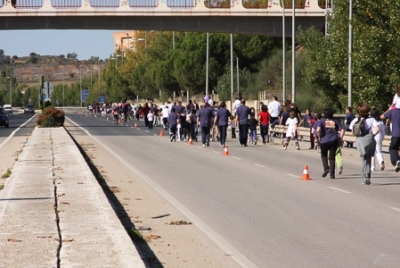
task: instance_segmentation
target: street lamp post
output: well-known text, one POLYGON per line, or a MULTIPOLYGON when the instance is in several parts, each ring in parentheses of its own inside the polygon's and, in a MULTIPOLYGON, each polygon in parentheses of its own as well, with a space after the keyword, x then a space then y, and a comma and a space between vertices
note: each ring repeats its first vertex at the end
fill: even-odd
POLYGON ((12 108, 12 77, 10 76, 6 78, 10 79, 10 104, 12 108))
POLYGON ((292 103, 296 102, 295 101, 295 60, 295 19, 295 0, 292 0, 292 103))
POLYGON ((62 70, 62 73, 58 73, 62 75, 62 102, 64 108, 65 106, 65 102, 64 87, 64 67, 62 70))
POLYGON ((208 92, 209 90, 208 86, 209 70, 209 34, 207 31, 206 50, 206 96, 208 96, 208 92))
POLYGON ((348 54, 348 106, 351 107, 352 107, 352 27, 353 7, 353 1, 351 0, 349 2, 349 35, 348 54))
POLYGON ((281 100, 285 101, 286 99, 286 47, 285 40, 286 42, 285 36, 286 38, 285 19, 285 11, 284 0, 281 0, 282 10, 282 88, 283 92, 282 95, 283 99, 281 100))
POLYGON ((82 79, 81 64, 80 66, 80 96, 81 94, 80 99, 80 107, 82 107, 82 79))

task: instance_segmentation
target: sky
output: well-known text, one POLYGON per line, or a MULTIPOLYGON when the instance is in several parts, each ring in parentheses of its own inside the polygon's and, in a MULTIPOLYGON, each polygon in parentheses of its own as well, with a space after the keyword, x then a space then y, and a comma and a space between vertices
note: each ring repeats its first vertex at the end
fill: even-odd
POLYGON ((76 53, 79 60, 85 60, 89 59, 93 56, 97 57, 98 56, 102 59, 108 58, 114 51, 113 33, 119 31, 115 30, 6 30, 4 31, 0 31, 0 49, 4 50, 4 55, 23 57, 28 56, 33 52, 40 55, 59 55, 64 54, 65 56, 69 53, 76 53))

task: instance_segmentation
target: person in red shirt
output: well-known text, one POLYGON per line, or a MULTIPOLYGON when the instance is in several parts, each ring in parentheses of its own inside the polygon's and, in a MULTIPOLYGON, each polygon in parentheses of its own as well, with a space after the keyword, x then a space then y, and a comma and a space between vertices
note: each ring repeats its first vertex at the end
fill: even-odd
POLYGON ((263 142, 264 146, 266 143, 267 142, 269 142, 268 130, 269 128, 270 115, 268 111, 268 107, 266 105, 262 105, 261 110, 258 115, 259 122, 260 126, 260 132, 263 142))

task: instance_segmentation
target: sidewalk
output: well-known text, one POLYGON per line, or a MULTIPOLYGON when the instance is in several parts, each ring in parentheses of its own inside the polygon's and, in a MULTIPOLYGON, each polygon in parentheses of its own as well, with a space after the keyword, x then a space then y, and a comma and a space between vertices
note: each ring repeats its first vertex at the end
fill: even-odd
POLYGON ((116 215, 102 190, 73 141, 63 128, 35 128, 12 171, 12 175, 6 181, 5 187, 0 193, 0 267, 146 267, 133 243, 116 215))

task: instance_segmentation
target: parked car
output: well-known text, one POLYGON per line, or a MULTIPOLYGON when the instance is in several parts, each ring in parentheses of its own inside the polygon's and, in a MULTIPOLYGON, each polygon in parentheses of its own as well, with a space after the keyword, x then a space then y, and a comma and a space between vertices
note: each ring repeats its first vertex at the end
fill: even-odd
POLYGON ((12 106, 9 104, 4 104, 4 106, 3 107, 7 115, 8 114, 12 114, 13 113, 12 106))
POLYGON ((9 118, 7 114, 5 109, 2 107, 0 107, 0 126, 4 126, 8 128, 9 126, 9 118))
POLYGON ((24 113, 35 113, 35 108, 33 104, 27 104, 24 109, 24 113))

